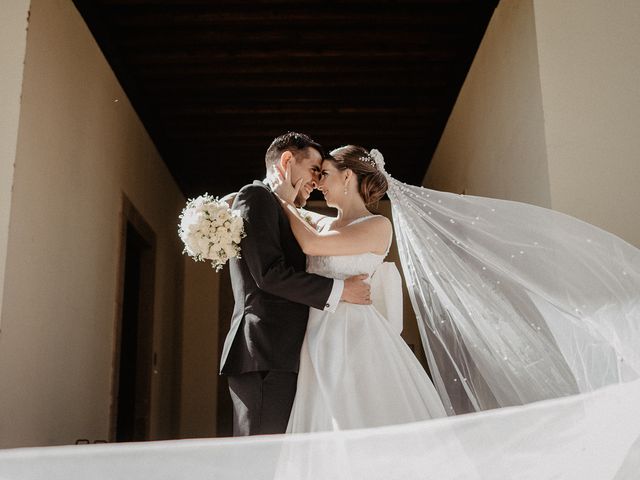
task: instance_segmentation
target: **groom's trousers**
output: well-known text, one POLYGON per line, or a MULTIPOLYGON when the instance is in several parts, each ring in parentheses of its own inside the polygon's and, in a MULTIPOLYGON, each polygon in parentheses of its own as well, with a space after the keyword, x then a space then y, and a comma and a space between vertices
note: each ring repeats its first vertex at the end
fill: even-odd
POLYGON ((297 374, 293 372, 271 371, 259 371, 228 376, 229 388, 233 404, 233 436, 238 436, 285 433, 296 390, 297 374))

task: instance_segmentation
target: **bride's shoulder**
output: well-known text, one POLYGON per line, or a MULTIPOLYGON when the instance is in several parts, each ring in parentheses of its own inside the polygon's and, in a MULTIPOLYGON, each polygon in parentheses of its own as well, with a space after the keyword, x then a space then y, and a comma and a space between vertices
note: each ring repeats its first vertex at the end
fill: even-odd
POLYGON ((392 222, 386 216, 379 214, 374 214, 371 218, 371 220, 386 225, 390 227, 392 226, 392 222))
POLYGON ((388 218, 382 215, 376 214, 378 215, 374 215, 365 222, 362 223, 367 223, 373 228, 380 231, 380 233, 384 233, 389 234, 391 233, 393 228, 392 223, 388 218))
POLYGON ((367 251, 378 255, 387 254, 391 241, 393 230, 391 221, 383 215, 373 215, 364 218, 356 224, 350 227, 355 227, 354 235, 358 237, 362 245, 367 251))
POLYGON ((385 238, 392 234, 392 229, 393 229, 391 221, 385 216, 377 214, 373 214, 368 216, 362 217, 351 223, 346 227, 361 231, 373 236, 377 237, 379 236, 385 238))

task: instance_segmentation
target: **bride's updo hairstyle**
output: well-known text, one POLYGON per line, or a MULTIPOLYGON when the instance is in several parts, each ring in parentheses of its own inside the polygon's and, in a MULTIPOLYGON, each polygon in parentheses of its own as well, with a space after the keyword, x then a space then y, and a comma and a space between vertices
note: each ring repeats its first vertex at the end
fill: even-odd
POLYGON ((367 206, 378 202, 384 195, 387 190, 388 186, 385 176, 377 167, 375 161, 371 156, 367 150, 362 147, 354 145, 347 145, 338 148, 330 152, 330 156, 326 160, 331 161, 336 168, 341 171, 348 169, 352 170, 357 177, 359 193, 367 206))

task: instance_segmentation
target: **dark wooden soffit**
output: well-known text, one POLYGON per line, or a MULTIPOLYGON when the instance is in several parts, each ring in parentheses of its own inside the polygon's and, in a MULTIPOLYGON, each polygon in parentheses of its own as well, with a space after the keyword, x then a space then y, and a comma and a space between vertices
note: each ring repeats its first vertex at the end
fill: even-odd
POLYGON ((193 0, 74 0, 183 192, 189 197, 207 191, 216 195, 231 191, 264 174, 263 154, 273 137, 290 130, 306 132, 329 148, 349 143, 378 148, 385 156, 389 172, 403 181, 420 184, 490 18, 498 0, 350 1, 239 0, 235 1, 193 0))

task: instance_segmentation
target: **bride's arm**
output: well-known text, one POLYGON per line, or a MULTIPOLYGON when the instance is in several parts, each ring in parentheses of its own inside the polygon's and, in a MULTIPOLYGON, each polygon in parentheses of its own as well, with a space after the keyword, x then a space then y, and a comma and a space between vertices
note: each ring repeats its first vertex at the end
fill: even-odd
POLYGON ((366 253, 384 254, 387 248, 392 229, 391 222, 383 216, 376 216, 362 222, 331 231, 321 232, 317 231, 303 219, 294 205, 281 199, 285 211, 289 219, 293 233, 305 254, 314 256, 351 255, 366 253))
POLYGON ((324 221, 328 217, 313 211, 307 210, 303 208, 297 208, 302 217, 314 228, 318 231, 319 224, 324 221))

